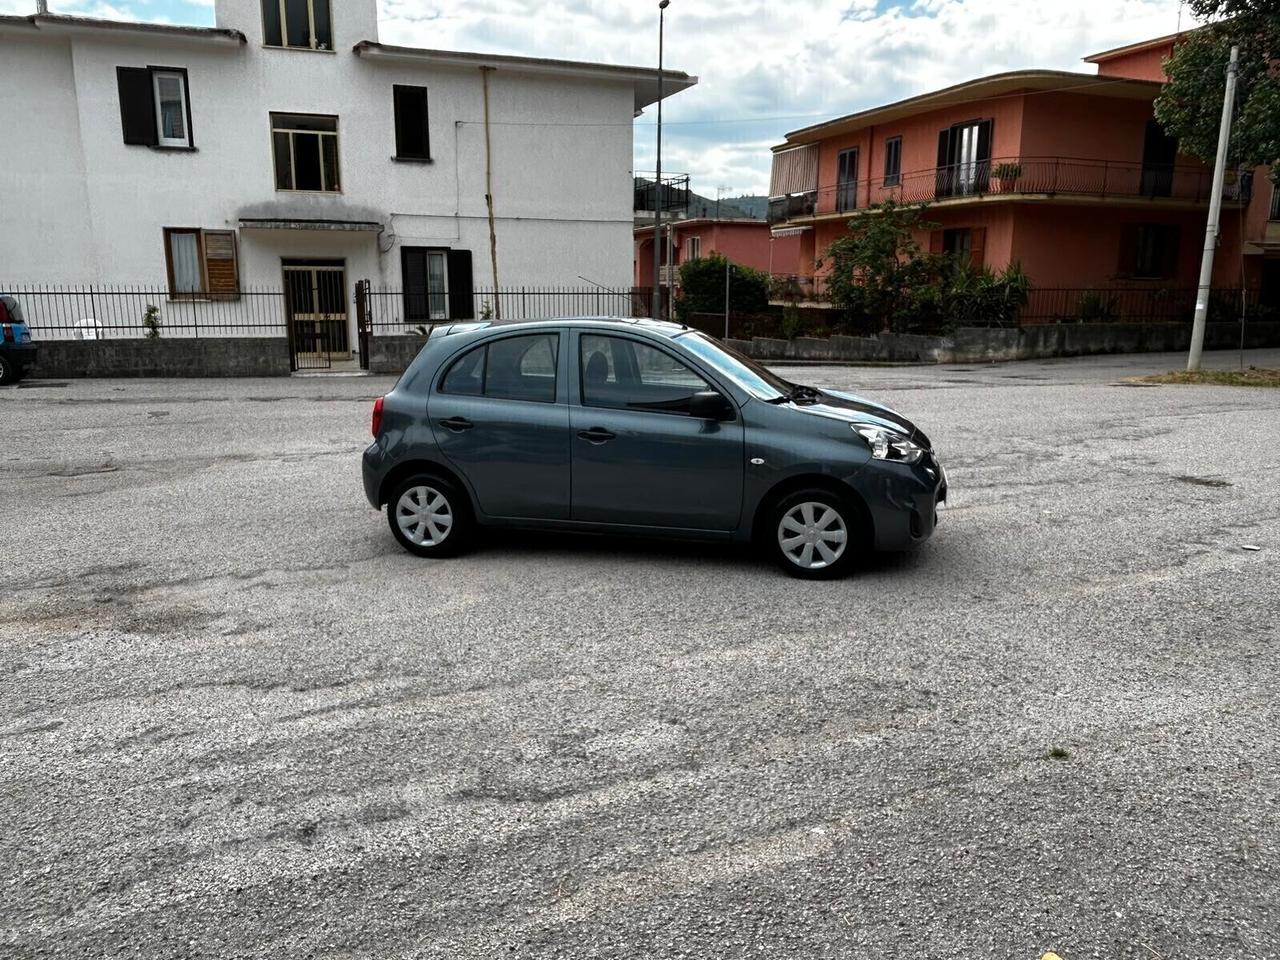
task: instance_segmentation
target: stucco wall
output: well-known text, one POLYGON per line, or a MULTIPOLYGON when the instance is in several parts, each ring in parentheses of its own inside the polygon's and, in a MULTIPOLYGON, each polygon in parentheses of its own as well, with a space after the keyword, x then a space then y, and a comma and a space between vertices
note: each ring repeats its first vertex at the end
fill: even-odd
POLYGON ((1098 63, 1098 75, 1124 77, 1161 82, 1165 80, 1164 60, 1171 56, 1173 51, 1173 41, 1161 46, 1134 51, 1130 53, 1110 58, 1098 63))

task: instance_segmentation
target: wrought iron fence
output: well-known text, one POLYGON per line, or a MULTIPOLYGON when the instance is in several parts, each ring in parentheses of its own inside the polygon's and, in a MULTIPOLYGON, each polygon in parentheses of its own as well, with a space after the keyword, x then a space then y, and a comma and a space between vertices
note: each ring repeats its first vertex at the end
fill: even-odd
POLYGON ((21 303, 26 319, 37 339, 79 339, 134 338, 151 335, 166 337, 283 337, 287 335, 284 290, 245 288, 236 295, 197 293, 172 296, 165 284, 137 285, 88 285, 16 284, 0 281, 0 291, 12 295, 21 303))
MULTIPOLYGON (((1033 288, 1020 314, 1020 324, 1025 325, 1053 323, 1164 322, 1190 322, 1194 315, 1198 292, 1197 288, 1164 288, 1150 286, 1082 289, 1033 288)), ((1209 303, 1209 320, 1237 320, 1243 315, 1249 315, 1258 309, 1256 292, 1232 288, 1216 288, 1211 291, 1209 303)))
POLYGON ((422 332, 436 324, 448 322, 467 313, 467 319, 548 319, 582 316, 600 316, 638 318, 655 316, 653 288, 640 287, 615 290, 602 287, 523 287, 475 290, 471 295, 471 310, 459 310, 456 300, 443 297, 433 305, 431 298, 413 294, 407 295, 402 289, 371 287, 368 292, 370 330, 375 336, 422 332))

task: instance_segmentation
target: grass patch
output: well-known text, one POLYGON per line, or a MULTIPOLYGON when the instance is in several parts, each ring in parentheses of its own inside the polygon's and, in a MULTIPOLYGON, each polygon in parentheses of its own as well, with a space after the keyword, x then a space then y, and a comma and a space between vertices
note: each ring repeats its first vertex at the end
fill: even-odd
POLYGON ((1142 377, 1132 378, 1131 382, 1139 383, 1179 385, 1214 385, 1280 388, 1280 370, 1254 367, 1243 370, 1202 370, 1194 372, 1178 371, 1142 377))

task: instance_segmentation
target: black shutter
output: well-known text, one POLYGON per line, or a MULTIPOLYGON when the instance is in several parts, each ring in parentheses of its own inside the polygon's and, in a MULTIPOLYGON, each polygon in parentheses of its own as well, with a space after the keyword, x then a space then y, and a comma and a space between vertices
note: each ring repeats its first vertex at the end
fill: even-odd
POLYGON ((948 167, 952 132, 950 129, 942 129, 939 134, 936 181, 936 196, 940 198, 951 196, 951 172, 948 167))
POLYGON ((405 321, 425 321, 430 319, 427 272, 427 251, 422 248, 402 248, 402 275, 405 317, 405 321))
POLYGON ((451 249, 447 255, 447 263, 449 294, 449 316, 451 320, 470 320, 475 318, 472 261, 471 251, 451 249))
POLYGON ((1138 224, 1125 224, 1121 226, 1119 256, 1117 270, 1119 276, 1129 278, 1134 276, 1137 271, 1138 261, 1138 250, 1140 241, 1138 224))
POLYGON ((985 192, 989 189, 993 138, 993 120, 988 119, 980 122, 978 128, 977 168, 975 189, 980 193, 985 192))
POLYGON ((1180 248, 1180 231, 1178 226, 1174 225, 1163 228, 1163 234, 1164 249, 1163 253, 1162 278, 1168 279, 1175 278, 1178 273, 1178 268, 1180 248))
POLYGON ((430 159, 428 120, 428 108, 427 87, 393 85, 396 141, 396 157, 408 159, 430 159))
POLYGON ((124 144, 154 146, 158 142, 157 137, 154 96, 150 71, 145 68, 117 67, 117 76, 124 144))

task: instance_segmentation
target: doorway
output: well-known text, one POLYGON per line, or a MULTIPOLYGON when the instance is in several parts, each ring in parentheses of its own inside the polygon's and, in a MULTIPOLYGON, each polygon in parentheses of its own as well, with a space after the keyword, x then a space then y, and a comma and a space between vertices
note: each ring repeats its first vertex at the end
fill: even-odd
POLYGON ((295 370, 312 369, 331 369, 334 360, 351 360, 344 260, 283 260, 283 268, 288 335, 295 370))

